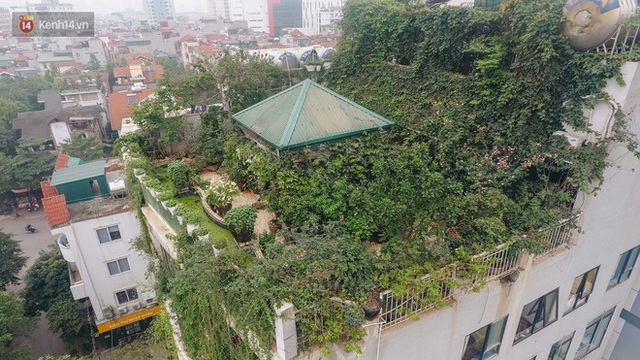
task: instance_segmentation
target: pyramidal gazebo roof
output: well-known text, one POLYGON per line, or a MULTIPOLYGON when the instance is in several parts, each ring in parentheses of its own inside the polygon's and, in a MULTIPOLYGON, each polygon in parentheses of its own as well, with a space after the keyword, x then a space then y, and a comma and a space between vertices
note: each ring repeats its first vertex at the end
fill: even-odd
POLYGON ((308 79, 267 99, 233 115, 234 119, 246 129, 280 150, 285 150, 328 141, 359 134, 368 131, 383 129, 395 125, 391 121, 308 79))

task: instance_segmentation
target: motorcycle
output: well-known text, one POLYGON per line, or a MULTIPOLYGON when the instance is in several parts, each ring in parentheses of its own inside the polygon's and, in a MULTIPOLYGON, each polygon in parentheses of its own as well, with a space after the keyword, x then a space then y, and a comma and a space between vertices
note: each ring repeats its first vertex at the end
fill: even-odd
POLYGON ((29 233, 36 233, 39 231, 36 228, 29 224, 30 225, 25 226, 25 231, 27 231, 29 233))
POLYGON ((35 203, 32 203, 27 206, 27 210, 28 212, 39 211, 40 207, 39 204, 35 203))

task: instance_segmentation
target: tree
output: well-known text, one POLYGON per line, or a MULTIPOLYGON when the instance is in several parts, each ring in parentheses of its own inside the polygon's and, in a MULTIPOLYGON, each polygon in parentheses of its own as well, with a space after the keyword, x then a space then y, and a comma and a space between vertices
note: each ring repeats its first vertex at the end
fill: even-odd
POLYGON ((25 314, 32 316, 38 315, 42 312, 47 312, 52 305, 57 299, 68 295, 71 296, 69 288, 70 285, 67 262, 62 256, 59 249, 55 245, 51 245, 48 251, 42 251, 33 266, 28 270, 24 280, 25 286, 20 295, 25 299, 24 308, 25 314))
POLYGON ((5 191, 12 188, 25 188, 34 189, 39 188, 39 182, 51 175, 55 164, 56 157, 49 151, 41 151, 44 140, 27 140, 21 139, 18 143, 17 153, 15 157, 9 158, 0 153, 0 190, 5 191))
POLYGON ((3 264, 0 267, 0 290, 5 291, 7 285, 12 284, 16 285, 20 283, 20 279, 18 275, 20 271, 26 264, 27 257, 22 255, 23 252, 18 241, 14 240, 10 234, 0 231, 0 264, 3 264))
POLYGON ((53 244, 47 252, 41 252, 39 257, 33 267, 29 269, 25 278, 25 287, 21 294, 25 299, 24 312, 28 315, 37 315, 41 312, 47 312, 49 327, 52 332, 62 331, 62 338, 68 351, 75 353, 84 353, 91 349, 91 329, 86 316, 86 312, 82 303, 74 300, 69 287, 70 285, 67 263, 62 256, 58 248, 53 244))
POLYGON ((61 338, 65 344, 65 348, 70 352, 74 354, 81 354, 90 352, 92 343, 91 338, 91 326, 87 320, 87 313, 82 302, 74 300, 68 288, 67 287, 68 295, 59 297, 52 305, 47 313, 47 317, 49 321, 49 330, 54 333, 62 330, 61 338))
POLYGON ((86 161, 101 159, 103 154, 101 143, 95 136, 89 135, 85 132, 79 131, 75 131, 71 133, 71 140, 63 146, 63 152, 70 156, 79 158, 86 161))
POLYGON ((13 360, 24 360, 31 359, 27 345, 16 345, 15 341, 17 338, 29 335, 35 326, 36 318, 25 317, 22 312, 22 302, 12 293, 0 293, 0 359, 13 360))
POLYGON ((128 65, 128 64, 125 58, 121 58, 119 65, 121 67, 127 67, 128 65))
POLYGON ((15 133, 12 129, 12 122, 17 117, 18 113, 27 111, 29 108, 25 103, 1 97, 0 98, 0 152, 6 155, 10 156, 15 154, 15 149, 17 145, 17 138, 15 133))
POLYGON ((161 65, 163 66, 165 74, 176 74, 180 75, 185 73, 184 67, 179 63, 176 59, 168 57, 161 57, 156 60, 156 64, 161 65))
POLYGON ((116 82, 115 76, 114 75, 113 70, 116 66, 116 65, 113 61, 109 60, 107 62, 106 69, 108 73, 108 81, 109 89, 113 88, 116 82))
POLYGON ((27 77, 25 78, 17 78, 13 79, 9 78, 4 78, 0 79, 0 99, 12 100, 23 104, 28 108, 24 111, 33 110, 39 110, 43 108, 42 104, 38 103, 37 96, 40 90, 53 88, 52 82, 39 77, 27 77))
POLYGON ((102 69, 102 67, 97 58, 95 55, 96 54, 91 54, 90 57, 90 61, 87 67, 88 70, 98 71, 102 69))

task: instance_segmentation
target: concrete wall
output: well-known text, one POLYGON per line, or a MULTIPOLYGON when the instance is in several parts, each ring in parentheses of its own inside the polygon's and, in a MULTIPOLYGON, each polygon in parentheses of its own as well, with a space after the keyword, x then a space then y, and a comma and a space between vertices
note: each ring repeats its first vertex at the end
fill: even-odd
POLYGON ((115 292, 134 287, 137 288, 140 302, 142 300, 145 292, 151 290, 152 279, 147 277, 148 263, 144 255, 137 251, 132 249, 132 241, 140 235, 141 229, 134 212, 125 212, 80 222, 52 230, 53 235, 65 234, 70 248, 83 281, 86 293, 90 300, 96 315, 96 323, 109 321, 103 317, 102 307, 111 306, 115 309, 119 307, 115 296, 115 292), (118 225, 122 239, 100 244, 96 229, 103 228, 112 225, 118 225), (132 270, 115 275, 110 275, 107 266, 107 262, 126 257, 132 270))
MULTIPOLYGON (((464 293, 456 296, 456 301, 449 307, 423 314, 418 321, 408 321, 382 332, 379 359, 412 359, 425 358, 461 360, 466 336, 506 315, 508 318, 499 354, 491 359, 530 359, 535 355, 540 359, 546 359, 554 343, 575 332, 568 354, 567 359, 573 359, 589 322, 612 308, 616 309, 601 346, 585 358, 590 359, 623 359, 609 356, 624 321, 618 316, 623 308, 629 309, 636 296, 634 285, 640 281, 639 270, 634 268, 630 279, 608 290, 608 283, 615 271, 620 254, 640 244, 640 222, 635 218, 640 212, 640 171, 640 161, 632 156, 622 144, 610 144, 608 157, 615 165, 606 169, 603 184, 596 196, 580 193, 575 208, 583 213, 578 223, 584 232, 575 234, 572 249, 556 252, 536 260, 530 257, 523 262, 524 269, 517 280, 513 283, 494 281, 478 293, 464 293), (559 287, 558 320, 513 346, 514 336, 524 306, 559 287), (575 277, 600 266, 593 291, 586 304, 565 315, 564 310, 575 277)), ((634 109, 638 102, 640 79, 637 63, 627 63, 622 69, 627 86, 621 87, 611 80, 606 88, 626 113, 631 113, 631 131, 640 134, 640 122, 634 109)))

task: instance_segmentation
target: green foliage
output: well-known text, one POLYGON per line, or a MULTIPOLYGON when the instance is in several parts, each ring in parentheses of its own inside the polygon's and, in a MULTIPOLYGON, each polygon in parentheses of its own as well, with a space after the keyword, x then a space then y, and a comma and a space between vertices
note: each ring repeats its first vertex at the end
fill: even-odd
POLYGON ((201 214, 190 208, 185 206, 180 206, 175 210, 175 215, 183 217, 185 223, 187 224, 191 224, 196 225, 200 223, 204 220, 201 215, 201 214))
POLYGON ((181 75, 185 72, 184 68, 176 59, 168 57, 161 57, 156 59, 156 64, 163 66, 165 74, 174 74, 181 75))
POLYGON ((185 129, 185 120, 180 116, 168 116, 165 111, 170 109, 171 103, 159 96, 151 98, 147 98, 136 104, 131 113, 132 121, 141 128, 144 133, 148 146, 157 154, 166 155, 172 151, 173 146, 183 140, 184 136, 181 130, 185 129))
POLYGON ((9 78, 3 77, 0 81, 0 99, 17 102, 22 104, 27 107, 27 111, 38 110, 43 110, 43 105, 38 102, 37 96, 40 90, 53 88, 52 83, 40 77, 23 77, 9 78))
POLYGON ((27 315, 33 316, 38 315, 42 312, 47 312, 52 305, 61 297, 72 296, 69 289, 70 283, 69 278, 68 263, 64 259, 60 251, 55 245, 51 245, 48 251, 42 251, 32 267, 27 272, 25 279, 25 286, 21 293, 22 297, 25 298, 24 310, 27 315))
POLYGON ((87 319, 88 315, 84 303, 74 300, 69 292, 68 296, 58 298, 51 306, 46 314, 49 321, 49 330, 54 333, 62 330, 61 338, 65 344, 65 348, 70 352, 83 354, 91 351, 92 342, 91 340, 92 336, 90 324, 87 319))
POLYGON ((206 192, 206 200, 209 205, 212 206, 224 207, 232 203, 232 200, 237 196, 241 194, 240 190, 237 187, 233 182, 227 181, 216 182, 218 181, 212 183, 208 190, 206 192))
POLYGON ((24 336, 28 336, 34 328, 38 318, 31 318, 23 316, 22 307, 22 302, 12 292, 4 293, 0 292, 0 358, 10 360, 25 360, 30 359, 29 348, 25 345, 16 346, 13 342, 17 338, 24 336))
POLYGON ((194 150, 197 156, 204 159, 205 163, 210 164, 219 164, 222 160, 224 139, 222 132, 222 120, 219 112, 215 107, 212 108, 206 113, 202 115, 202 131, 197 145, 194 150))
POLYGON ((69 143, 63 145, 63 152, 72 157, 80 158, 86 162, 89 161, 101 159, 103 155, 102 145, 98 138, 81 131, 75 131, 71 133, 71 138, 69 143))
POLYGON ((179 160, 175 160, 170 163, 167 168, 169 178, 175 187, 175 188, 179 190, 187 188, 191 186, 194 174, 191 168, 185 163, 179 160))
POLYGON ((249 241, 253 232, 255 222, 257 218, 257 211, 253 206, 245 205, 230 209, 224 217, 225 224, 244 241, 249 241))
POLYGON ((0 153, 0 190, 5 191, 12 188, 28 188, 35 189, 39 188, 39 183, 50 176, 53 170, 56 158, 51 152, 44 150, 42 145, 43 141, 30 141, 20 139, 17 153, 13 158, 8 158, 0 153), (34 151, 34 147, 39 149, 34 151))
POLYGON ((21 270, 26 264, 27 257, 23 255, 22 249, 18 241, 14 239, 10 234, 0 231, 0 261, 3 265, 0 268, 0 291, 5 291, 7 285, 16 285, 20 283, 20 279, 18 276, 21 270))
POLYGON ((102 67, 97 58, 94 54, 91 54, 89 63, 86 68, 89 70, 95 71, 99 71, 103 68, 102 67))
POLYGON ((12 129, 13 124, 13 120, 17 117, 18 113, 27 111, 29 108, 25 103, 2 97, 0 97, 0 152, 8 156, 11 156, 15 154, 17 143, 17 138, 15 133, 12 129))

